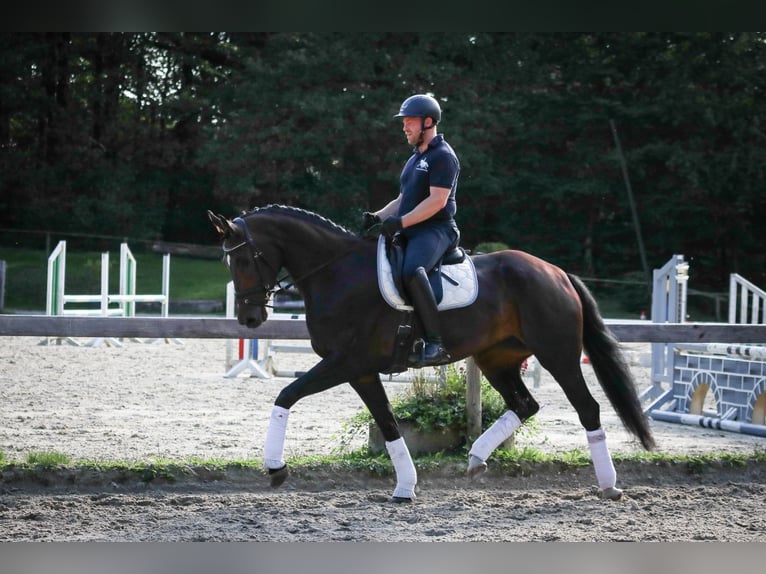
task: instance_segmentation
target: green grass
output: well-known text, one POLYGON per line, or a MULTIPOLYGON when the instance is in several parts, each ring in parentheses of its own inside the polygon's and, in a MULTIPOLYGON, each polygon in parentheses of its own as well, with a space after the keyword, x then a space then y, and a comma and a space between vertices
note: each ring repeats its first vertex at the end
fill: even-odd
MULTIPOLYGON (((5 310, 45 311, 48 254, 41 250, 0 247, 0 259, 7 262, 5 298, 5 310)), ((181 256, 170 256, 170 301, 202 299, 225 301, 225 287, 229 279, 229 272, 220 260, 204 259, 181 256)), ((78 251, 67 245, 65 292, 71 294, 100 294, 101 253, 92 251, 78 251)), ((133 253, 136 263, 136 294, 160 294, 162 290, 162 255, 155 253, 133 253)), ((119 289, 119 249, 109 251, 109 267, 110 293, 117 293, 119 289)))
MULTIPOLYGON (((140 474, 147 482, 157 477, 172 477, 179 473, 191 475, 191 469, 203 468, 212 471, 223 472, 227 470, 261 470, 263 461, 256 459, 239 460, 207 459, 193 457, 181 460, 155 459, 151 461, 74 461, 66 454, 49 451, 29 452, 25 462, 6 461, 0 451, 0 471, 11 468, 42 469, 79 467, 99 471, 114 471, 140 474)), ((355 451, 339 454, 293 457, 287 461, 293 472, 309 474, 316 470, 335 470, 339 472, 362 472, 374 476, 389 476, 393 474, 393 465, 386 454, 371 454, 365 447, 355 451)), ((627 455, 617 453, 612 456, 615 463, 645 463, 655 465, 684 465, 691 475, 709 466, 738 468, 753 464, 766 464, 766 451, 756 451, 747 454, 735 453, 721 453, 697 455, 676 455, 639 452, 627 455)), ((554 466, 562 468, 575 468, 588 466, 592 463, 589 454, 581 449, 557 453, 546 453, 530 447, 519 449, 497 450, 488 461, 500 473, 515 474, 519 468, 534 466, 554 466)), ((445 468, 460 467, 466 464, 466 453, 438 453, 412 457, 416 465, 421 471, 434 471, 445 468)))
MULTIPOLYGON (((74 461, 58 453, 36 453, 23 462, 0 461, 0 475, 7 486, 15 483, 48 486, 67 486, 82 485, 87 488, 104 487, 112 490, 116 484, 131 487, 150 485, 192 486, 198 484, 226 486, 266 480, 262 459, 230 460, 192 458, 184 460, 116 461, 74 461)), ((623 472, 627 478, 631 473, 644 474, 667 473, 671 480, 716 476, 760 476, 766 466, 766 451, 749 454, 718 454, 689 456, 646 454, 613 457, 618 473, 623 472)), ((393 480, 395 472, 390 458, 384 454, 372 455, 365 448, 351 453, 291 458, 287 460, 293 479, 312 481, 348 477, 352 480, 393 480)), ((590 457, 582 451, 548 454, 528 448, 521 450, 496 451, 488 462, 494 477, 538 477, 541 481, 564 474, 592 471, 590 457)), ((458 453, 441 453, 412 457, 421 478, 450 479, 465 477, 466 452, 458 453)))
POLYGON ((30 452, 27 456, 27 464, 44 468, 53 468, 70 465, 72 461, 70 457, 65 454, 53 451, 41 451, 37 452, 30 452))

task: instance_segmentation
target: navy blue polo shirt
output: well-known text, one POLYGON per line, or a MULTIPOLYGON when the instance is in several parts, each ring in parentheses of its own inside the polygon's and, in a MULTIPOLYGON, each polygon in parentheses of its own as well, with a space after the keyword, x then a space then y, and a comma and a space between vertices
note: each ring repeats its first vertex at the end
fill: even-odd
POLYGON ((418 204, 430 195, 430 186, 446 188, 451 190, 445 207, 434 215, 429 221, 448 221, 453 219, 457 209, 455 198, 460 168, 459 161, 453 149, 444 139, 443 134, 439 134, 430 141, 426 150, 422 153, 416 148, 402 170, 400 181, 400 190, 402 197, 398 215, 402 216, 414 209, 418 204))

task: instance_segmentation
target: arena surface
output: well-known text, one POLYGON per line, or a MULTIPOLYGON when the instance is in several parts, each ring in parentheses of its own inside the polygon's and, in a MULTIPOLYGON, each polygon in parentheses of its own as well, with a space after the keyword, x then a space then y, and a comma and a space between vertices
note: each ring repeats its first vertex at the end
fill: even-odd
MULTIPOLYGON (((321 470, 293 478, 282 490, 272 490, 260 479, 235 483, 219 480, 169 484, 107 484, 85 490, 55 480, 46 486, 8 481, 0 482, 0 541, 38 540, 181 541, 201 540, 308 541, 524 541, 677 540, 766 541, 766 471, 760 466, 741 469, 721 466, 690 475, 685 469, 636 465, 618 465, 618 485, 626 490, 623 500, 614 504, 597 498, 592 469, 560 473, 554 469, 519 478, 493 473, 491 469, 480 481, 469 482, 458 469, 436 475, 421 473, 417 503, 398 506, 385 502, 393 487, 393 478, 374 479, 321 470)), ((259 458, 272 401, 290 379, 224 378, 227 343, 218 339, 147 344, 125 341, 122 347, 41 346, 37 338, 5 336, 0 353, 0 448, 6 461, 24 461, 29 452, 52 451, 64 453, 76 461, 134 461, 206 459, 238 460, 259 458)), ((291 412, 286 445, 286 457, 332 453, 339 448, 344 423, 363 406, 347 384, 299 402, 291 412)), ((547 452, 587 450, 583 431, 559 387, 544 371, 538 388, 529 387, 542 406, 533 432, 520 435, 517 443, 547 452)), ((765 438, 652 421, 659 452, 681 454, 728 453, 751 454, 766 450, 765 438)), ((582 366, 592 392, 602 406, 602 416, 612 452, 632 453, 641 447, 625 432, 597 384, 589 365, 582 366)), ((309 355, 278 354, 279 369, 306 370, 316 358, 309 355)), ((633 365, 639 391, 649 385, 649 369, 633 365)), ((405 383, 387 382, 391 397, 405 389, 405 383)), ((626 348, 634 357, 646 349, 630 344, 626 348)))

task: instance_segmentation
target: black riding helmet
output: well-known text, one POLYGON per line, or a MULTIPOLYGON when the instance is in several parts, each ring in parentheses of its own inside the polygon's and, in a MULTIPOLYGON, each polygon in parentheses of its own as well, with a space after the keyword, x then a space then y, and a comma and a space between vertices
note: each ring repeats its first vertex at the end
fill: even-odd
POLYGON ((441 120, 441 109, 439 104, 436 99, 431 96, 423 94, 417 94, 407 98, 401 105, 399 112, 394 118, 409 117, 419 117, 423 118, 430 117, 433 119, 435 125, 441 120))
POLYGON ((394 118, 411 117, 421 117, 421 128, 417 146, 424 141, 424 134, 427 129, 430 129, 437 125, 441 118, 441 109, 436 99, 431 96, 423 94, 417 94, 407 98, 401 105, 399 112, 394 118), (432 125, 427 127, 425 124, 427 116, 432 118, 432 125))

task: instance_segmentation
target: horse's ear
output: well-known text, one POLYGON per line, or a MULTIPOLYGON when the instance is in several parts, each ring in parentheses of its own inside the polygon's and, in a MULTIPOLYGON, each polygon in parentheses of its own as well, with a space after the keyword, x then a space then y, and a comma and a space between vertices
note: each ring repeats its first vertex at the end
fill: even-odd
POLYGON ((223 216, 214 214, 212 211, 208 210, 207 213, 209 219, 223 239, 236 232, 236 230, 231 222, 223 216))

